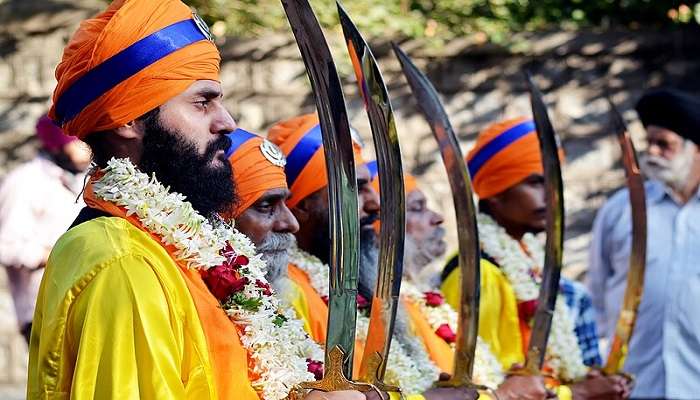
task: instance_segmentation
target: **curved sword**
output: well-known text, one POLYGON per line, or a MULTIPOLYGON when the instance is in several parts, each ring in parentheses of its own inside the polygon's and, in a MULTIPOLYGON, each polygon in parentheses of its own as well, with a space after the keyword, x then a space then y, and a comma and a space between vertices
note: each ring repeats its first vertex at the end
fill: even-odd
POLYGON ((459 263, 462 278, 458 328, 455 355, 455 363, 454 372, 450 380, 444 383, 445 386, 460 387, 476 387, 471 381, 478 333, 480 277, 480 250, 473 193, 469 174, 456 137, 450 123, 446 112, 435 89, 426 76, 415 66, 411 60, 396 44, 391 43, 414 96, 437 141, 442 159, 448 174, 457 221, 459 252, 459 263))
POLYGON ((634 146, 623 118, 610 97, 606 97, 611 107, 613 127, 621 146, 623 163, 625 170, 632 216, 632 245, 627 282, 622 306, 608 357, 603 371, 608 374, 614 374, 622 371, 628 347, 636 321, 637 313, 644 287, 644 279, 646 262, 647 226, 646 205, 644 183, 639 167, 634 146))
POLYGON ((527 82, 530 93, 533 115, 540 144, 545 180, 547 212, 545 256, 543 276, 541 284, 537 309, 534 318, 534 324, 527 352, 524 370, 527 374, 536 375, 540 374, 546 352, 546 348, 560 283, 560 274, 562 265, 564 220, 563 185, 558 148, 559 140, 550 122, 541 93, 528 73, 526 73, 527 82))
POLYGON ((326 365, 324 379, 318 382, 303 384, 304 388, 328 391, 351 389, 366 391, 371 389, 371 385, 352 383, 345 378, 351 376, 356 322, 356 305, 358 270, 359 237, 358 196, 351 134, 340 81, 328 47, 319 24, 307 0, 281 0, 284 9, 301 53, 312 87, 321 126, 328 180, 331 246, 329 294, 329 316, 326 349, 326 365))
MULTIPOLYGON (((402 277, 405 227, 405 198, 401 155, 393 111, 386 86, 371 50, 341 4, 336 2, 345 39, 359 88, 370 123, 377 157, 381 204, 380 222, 378 278, 372 303, 369 327, 360 370, 360 380, 374 384, 388 392, 388 387, 382 382, 385 374, 393 330, 398 304, 402 277), (382 357, 378 365, 376 357, 377 353, 382 357)), ((394 392, 398 388, 391 388, 394 392)))

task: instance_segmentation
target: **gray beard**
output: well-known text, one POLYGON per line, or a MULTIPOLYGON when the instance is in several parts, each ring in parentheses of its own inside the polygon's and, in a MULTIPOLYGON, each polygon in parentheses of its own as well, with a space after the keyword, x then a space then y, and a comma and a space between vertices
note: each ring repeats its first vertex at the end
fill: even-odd
POLYGON ((689 176, 696 149, 695 145, 691 142, 686 140, 683 148, 677 156, 670 160, 661 157, 645 154, 640 157, 640 167, 644 175, 649 179, 660 181, 673 190, 680 191, 684 189, 689 176))
POLYGON ((261 244, 257 248, 267 266, 266 278, 271 285, 279 292, 283 285, 281 281, 287 279, 287 271, 289 260, 289 250, 295 245, 296 241, 294 235, 290 233, 273 233, 269 234, 261 244))
POLYGON ((413 282, 419 276, 423 269, 436 259, 440 257, 444 254, 443 248, 439 245, 442 243, 445 231, 442 227, 436 229, 436 233, 427 239, 421 242, 417 241, 410 235, 406 235, 404 243, 404 264, 403 275, 404 279, 408 279, 413 282))
MULTIPOLYGON (((361 231, 360 254, 360 267, 358 283, 358 292, 364 297, 371 302, 375 289, 378 276, 378 243, 376 233, 370 229, 361 231)), ((427 353, 422 343, 413 332, 410 326, 407 312, 401 302, 399 302, 394 327, 393 336, 397 341, 403 345, 408 355, 417 362, 422 363, 427 363, 431 362, 427 357, 427 353)))

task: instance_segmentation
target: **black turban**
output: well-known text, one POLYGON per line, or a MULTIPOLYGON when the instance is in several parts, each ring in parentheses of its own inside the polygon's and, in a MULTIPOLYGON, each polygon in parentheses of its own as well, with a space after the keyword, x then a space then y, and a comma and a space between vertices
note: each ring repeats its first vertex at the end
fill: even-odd
POLYGON ((685 138, 694 142, 695 144, 700 145, 700 97, 676 89, 666 88, 661 88, 647 91, 638 102, 635 108, 644 126, 654 125, 668 129, 685 138))

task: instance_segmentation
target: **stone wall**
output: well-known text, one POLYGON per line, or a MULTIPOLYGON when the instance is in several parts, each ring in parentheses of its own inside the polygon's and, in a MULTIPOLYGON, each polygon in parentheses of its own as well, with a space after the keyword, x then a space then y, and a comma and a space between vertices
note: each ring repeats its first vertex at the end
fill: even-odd
MULTIPOLYGON (((608 109, 602 94, 608 89, 623 111, 639 147, 643 146, 643 131, 632 109, 635 101, 646 88, 663 84, 675 85, 692 91, 700 91, 700 43, 698 30, 659 31, 642 30, 638 31, 571 32, 565 31, 515 35, 512 50, 458 39, 439 49, 412 40, 400 44, 411 54, 420 68, 426 71, 442 95, 465 154, 477 133, 492 121, 530 113, 522 71, 530 70, 546 97, 553 123, 563 140, 568 160, 564 168, 567 212, 566 273, 577 277, 585 271, 588 234, 595 211, 611 193, 622 184, 623 174, 618 162, 619 151, 608 127, 608 109)), ((16 164, 31 157, 36 148, 32 136, 35 119, 47 109, 54 84, 53 71, 60 58, 63 47, 81 19, 95 12, 102 3, 89 1, 70 2, 26 0, 0 3, 0 177, 16 164)), ((225 38, 218 41, 223 57, 222 76, 227 106, 243 128, 263 133, 274 121, 314 110, 310 89, 298 51, 289 32, 256 39, 225 38)), ((406 170, 417 175, 436 207, 446 214, 448 232, 454 232, 454 221, 448 185, 430 131, 419 114, 387 41, 380 39, 371 41, 389 87, 396 113, 406 170)), ((327 32, 345 84, 345 91, 352 122, 369 142, 369 130, 338 32, 327 32)), ((372 158, 371 149, 367 149, 367 157, 372 158)))

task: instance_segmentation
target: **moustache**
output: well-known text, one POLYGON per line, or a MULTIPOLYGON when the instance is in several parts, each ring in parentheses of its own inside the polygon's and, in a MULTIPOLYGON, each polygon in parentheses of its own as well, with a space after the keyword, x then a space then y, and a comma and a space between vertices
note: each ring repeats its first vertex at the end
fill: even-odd
POLYGON ((379 214, 377 213, 373 213, 361 218, 360 221, 360 226, 363 227, 367 226, 372 224, 379 219, 379 214))
POLYGON ((219 137, 210 143, 208 145, 203 156, 207 159, 213 159, 217 152, 221 150, 225 152, 231 147, 232 143, 230 139, 227 135, 219 135, 219 137))
POLYGON ((265 239, 256 249, 261 253, 266 253, 287 251, 294 245, 296 241, 294 235, 290 233, 270 233, 265 239))
POLYGON ((656 168, 665 169, 670 168, 670 161, 662 157, 658 156, 647 155, 642 158, 642 163, 656 168))
POLYGON ((429 241, 433 241, 435 242, 443 240, 446 234, 446 231, 444 227, 438 226, 428 238, 427 240, 429 241))

